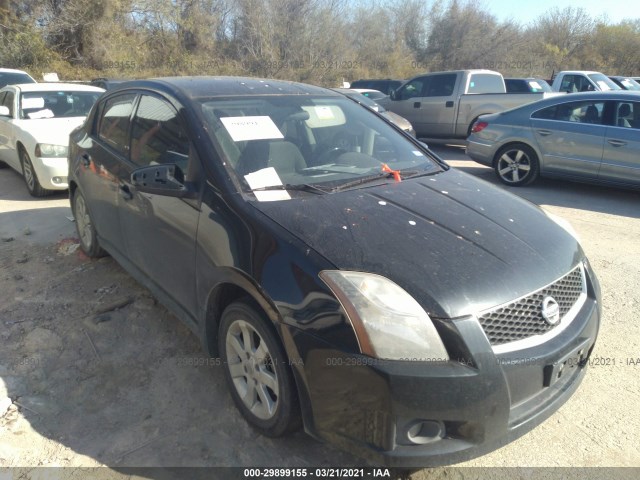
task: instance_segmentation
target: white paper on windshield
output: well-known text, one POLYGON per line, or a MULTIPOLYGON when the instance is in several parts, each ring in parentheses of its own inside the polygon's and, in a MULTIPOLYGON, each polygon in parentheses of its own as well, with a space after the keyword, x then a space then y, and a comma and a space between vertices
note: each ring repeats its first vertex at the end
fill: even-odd
POLYGON ((47 109, 43 109, 45 110, 40 110, 36 112, 29 113, 28 116, 29 119, 37 119, 54 118, 54 114, 51 110, 47 109))
POLYGON ((22 107, 23 109, 27 109, 44 108, 45 102, 44 98, 40 97, 35 97, 37 98, 23 98, 22 101, 22 107))
POLYGON ((542 90, 542 87, 539 82, 535 81, 531 81, 530 84, 531 87, 538 90, 542 90))
POLYGON ((416 150, 412 151, 412 153, 416 156, 424 156, 422 152, 418 151, 414 151, 416 150))
POLYGON ((611 90, 611 88, 605 81, 599 80, 597 83, 602 91, 606 91, 611 90))
MULTIPOLYGON (((253 190, 266 187, 282 185, 282 182, 278 175, 276 170, 272 167, 268 167, 248 174, 244 176, 250 188, 253 190)), ((254 191, 257 201, 270 201, 287 200, 291 198, 289 194, 286 190, 270 190, 266 191, 254 191)))
POLYGON ((315 109, 316 114, 319 120, 329 120, 334 119, 334 116, 330 107, 326 106, 316 106, 315 109))
POLYGON ((322 106, 304 106, 301 108, 309 114, 309 118, 305 122, 308 127, 312 129, 343 125, 346 121, 344 113, 338 105, 326 105, 322 106))
POLYGON ((242 116, 238 117, 227 117, 219 118, 230 135, 234 142, 253 140, 272 139, 282 139, 284 136, 269 116, 242 116))

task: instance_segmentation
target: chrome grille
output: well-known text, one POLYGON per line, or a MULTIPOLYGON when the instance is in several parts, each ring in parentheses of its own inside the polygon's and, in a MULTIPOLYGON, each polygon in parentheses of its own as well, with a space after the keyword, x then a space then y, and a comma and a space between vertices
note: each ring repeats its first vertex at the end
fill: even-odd
POLYGON ((492 346, 497 346, 516 341, 523 340, 536 335, 542 335, 563 324, 566 315, 581 297, 586 288, 582 266, 578 266, 566 275, 550 285, 527 296, 497 308, 482 313, 478 318, 480 323, 492 346), (558 303, 560 310, 560 321, 554 325, 549 324, 542 316, 542 307, 543 299, 548 296, 553 297, 558 303))

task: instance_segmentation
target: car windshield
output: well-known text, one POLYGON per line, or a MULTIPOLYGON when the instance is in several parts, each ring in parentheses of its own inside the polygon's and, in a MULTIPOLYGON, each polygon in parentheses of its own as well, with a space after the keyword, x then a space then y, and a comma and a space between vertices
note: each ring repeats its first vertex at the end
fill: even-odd
POLYGON ((630 90, 639 91, 640 89, 640 84, 632 79, 630 78, 621 78, 620 82, 626 90, 630 90))
POLYGON ((601 91, 616 90, 621 90, 621 87, 616 84, 610 79, 603 74, 597 73, 595 74, 588 74, 589 78, 598 85, 601 91))
POLYGON ((539 79, 534 79, 530 80, 527 80, 528 85, 531 92, 552 92, 552 89, 546 81, 539 79))
POLYGON ((78 91, 41 91, 39 92, 25 92, 21 94, 20 109, 20 118, 25 119, 38 119, 80 117, 86 116, 97 99, 101 94, 101 92, 78 91))
POLYGON ((358 91, 349 89, 334 89, 334 90, 347 96, 348 97, 377 112, 382 112, 386 111, 382 106, 369 97, 358 91))
POLYGON ((441 172, 442 167, 396 130, 367 109, 344 97, 295 95, 223 98, 201 100, 202 111, 209 124, 211 136, 224 152, 226 163, 237 175, 247 190, 267 187, 280 188, 295 186, 313 187, 314 193, 360 185, 370 180, 395 181, 403 176, 441 172))
POLYGON ((372 90, 368 91, 362 91, 358 93, 360 93, 364 96, 371 99, 372 100, 378 100, 384 98, 388 96, 381 92, 375 90, 372 90))
POLYGON ((23 84, 32 83, 36 83, 35 80, 25 73, 11 72, 0 72, 0 88, 8 85, 23 84))

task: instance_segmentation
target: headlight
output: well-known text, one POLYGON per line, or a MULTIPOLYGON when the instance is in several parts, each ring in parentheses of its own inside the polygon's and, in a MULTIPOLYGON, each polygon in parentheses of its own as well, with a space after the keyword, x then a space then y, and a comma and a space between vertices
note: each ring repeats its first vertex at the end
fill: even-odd
POLYGON ((36 145, 35 152, 36 157, 67 157, 68 153, 68 146, 49 144, 40 143, 36 145))
POLYGON ((396 360, 448 361, 448 354, 429 316, 411 295, 387 278, 369 273, 333 270, 320 272, 320 276, 337 297, 346 311, 358 339, 362 353, 378 358, 396 360))
POLYGON ((545 211, 545 214, 558 225, 561 227, 571 235, 580 243, 580 239, 577 233, 570 223, 565 219, 549 212, 545 211))

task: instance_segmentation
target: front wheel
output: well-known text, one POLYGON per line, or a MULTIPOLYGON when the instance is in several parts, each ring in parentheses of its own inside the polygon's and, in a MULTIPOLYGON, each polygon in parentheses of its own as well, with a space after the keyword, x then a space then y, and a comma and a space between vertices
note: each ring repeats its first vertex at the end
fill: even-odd
POLYGON ((78 188, 73 193, 72 207, 73 215, 75 219, 76 227, 80 240, 80 244, 81 248, 86 255, 93 258, 104 256, 106 253, 99 244, 95 228, 84 197, 78 188))
POLYGON ((221 358, 225 367, 225 377, 235 404, 247 421, 265 436, 276 437, 296 429, 299 425, 300 417, 297 394, 292 374, 286 356, 276 335, 268 325, 269 320, 247 303, 235 302, 228 306, 222 315, 218 340, 221 358))
POLYGON ((35 197, 41 197, 49 195, 53 192, 45 189, 41 186, 31 160, 27 152, 22 148, 19 153, 22 166, 22 172, 28 190, 31 195, 35 197))
POLYGON ((506 185, 515 186, 520 186, 527 185, 536 180, 539 175, 539 163, 538 156, 532 148, 524 144, 514 144, 505 146, 498 151, 494 160, 494 169, 500 181, 506 185))

